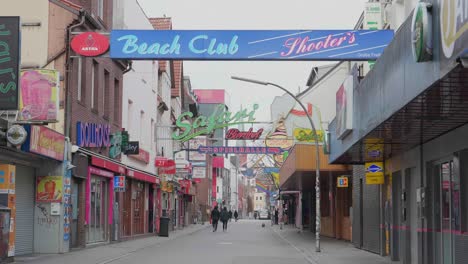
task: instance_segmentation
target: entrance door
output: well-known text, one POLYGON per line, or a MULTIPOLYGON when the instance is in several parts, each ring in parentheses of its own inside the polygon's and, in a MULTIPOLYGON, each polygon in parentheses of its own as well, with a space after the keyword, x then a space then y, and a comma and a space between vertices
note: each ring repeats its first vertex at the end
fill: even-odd
POLYGON ((438 206, 435 207, 435 212, 434 217, 440 221, 435 220, 435 229, 441 232, 438 240, 437 238, 435 248, 437 252, 436 256, 440 259, 440 263, 445 264, 454 264, 454 233, 460 229, 460 184, 459 175, 456 171, 453 160, 449 159, 441 162, 435 165, 436 180, 440 184, 438 189, 433 190, 435 191, 434 199, 438 200, 438 206))
POLYGON ((153 233, 154 231, 154 189, 152 185, 149 186, 148 206, 148 231, 149 233, 153 233))
POLYGON ((144 232, 144 202, 145 194, 144 183, 134 181, 133 192, 133 198, 132 196, 134 202, 133 211, 133 226, 134 234, 143 234, 144 232))
POLYGON ((87 242, 92 243, 103 242, 107 240, 108 206, 108 182, 106 178, 98 177, 93 175, 91 178, 91 191, 90 222, 88 232, 87 242))

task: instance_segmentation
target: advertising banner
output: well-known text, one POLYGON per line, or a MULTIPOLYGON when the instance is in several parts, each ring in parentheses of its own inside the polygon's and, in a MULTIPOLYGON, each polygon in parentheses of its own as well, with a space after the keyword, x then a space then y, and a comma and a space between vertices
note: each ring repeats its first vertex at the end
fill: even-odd
POLYGON ((190 150, 188 156, 189 154, 189 160, 192 161, 205 161, 206 159, 206 154, 195 151, 193 150, 197 150, 200 146, 206 146, 207 144, 207 140, 205 136, 199 136, 194 138, 189 141, 189 148, 190 150))
POLYGON ((34 121, 57 122, 58 116, 60 96, 59 95, 59 83, 60 85, 59 76, 59 72, 55 70, 41 69, 36 70, 21 70, 20 86, 21 84, 19 107, 20 112, 18 118, 19 120, 30 121, 34 121))
POLYGON ((18 110, 19 104, 19 85, 20 50, 20 17, 0 17, 0 85, 0 110, 18 110))
POLYGON ((37 181, 36 202, 62 202, 63 188, 63 176, 37 176, 37 181))
POLYGON ((73 211, 71 199, 71 170, 67 170, 64 176, 64 192, 63 196, 64 212, 64 236, 63 234, 64 241, 68 241, 70 238, 71 229, 71 225, 70 225, 72 217, 73 211))
POLYGON ((193 167, 192 176, 193 179, 199 179, 206 178, 206 168, 204 167, 193 167))
POLYGON ((28 132, 29 136, 28 137, 29 141, 27 140, 25 144, 22 145, 22 150, 34 153, 55 159, 60 161, 64 161, 65 141, 65 136, 55 131, 43 126, 30 125, 26 125, 25 128, 28 132))
POLYGON ((344 82, 340 87, 336 94, 336 133, 338 139, 343 139, 352 129, 353 119, 352 121, 353 113, 353 94, 354 90, 353 83, 353 75, 349 75, 344 82))
POLYGON ((279 154, 283 152, 281 148, 277 147, 215 147, 201 146, 198 148, 198 152, 202 153, 211 154, 279 154))
POLYGON ((188 60, 327 60, 331 61, 346 60, 376 60, 393 38, 393 30, 247 30, 112 30, 111 35, 111 45, 110 56, 114 59, 165 59, 188 60))

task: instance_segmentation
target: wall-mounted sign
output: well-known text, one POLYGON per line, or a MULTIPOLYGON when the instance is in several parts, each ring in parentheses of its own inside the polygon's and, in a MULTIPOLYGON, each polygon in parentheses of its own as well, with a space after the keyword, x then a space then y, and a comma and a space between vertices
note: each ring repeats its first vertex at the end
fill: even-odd
MULTIPOLYGON (((207 140, 206 136, 199 136, 189 140, 189 149, 193 150, 197 149, 201 146, 206 146, 207 144, 207 140)), ((189 152, 188 156, 190 161, 206 161, 206 154, 200 153, 196 151, 189 151, 189 152)))
POLYGON ((36 200, 38 202, 62 202, 63 188, 63 176, 39 176, 37 177, 36 200))
POLYGON ((364 141, 365 157, 366 160, 369 161, 373 160, 380 161, 383 159, 384 149, 384 141, 383 139, 375 138, 369 138, 364 141))
POLYGON ((59 91, 60 89, 59 72, 55 70, 43 69, 39 69, 35 70, 22 70, 21 73, 20 83, 21 87, 20 92, 19 109, 20 111, 18 117, 19 120, 34 121, 57 122, 59 107, 59 91))
POLYGON ((443 53, 446 58, 451 58, 458 55, 466 50, 466 43, 468 43, 468 10, 466 2, 457 0, 441 0, 438 5, 440 10, 440 20, 441 44, 443 53))
POLYGON ((139 141, 129 141, 126 148, 125 153, 127 155, 138 155, 139 153, 140 148, 139 147, 139 141))
POLYGON ((364 60, 377 59, 392 39, 394 34, 392 30, 381 30, 377 31, 363 30, 203 30, 112 30, 111 35, 111 49, 110 56, 114 59, 165 59, 188 60, 330 60, 334 61, 341 60, 364 60))
POLYGON ((202 161, 198 162, 191 162, 192 167, 206 167, 206 163, 205 161, 202 161))
POLYGON ((176 173, 176 165, 174 160, 170 159, 168 159, 165 164, 165 166, 161 167, 159 171, 161 174, 165 174, 172 175, 176 173))
POLYGON ((12 125, 7 131, 7 141, 11 144, 15 146, 16 146, 20 145, 24 143, 27 137, 27 132, 23 126, 17 125, 12 125))
POLYGON ((337 177, 337 187, 340 188, 347 188, 349 186, 348 177, 346 176, 339 176, 341 177, 337 177))
POLYGON ((77 132, 76 136, 77 140, 77 145, 81 147, 97 148, 104 147, 110 147, 110 133, 111 129, 109 124, 100 124, 84 122, 77 122, 77 132))
POLYGON ((233 128, 228 130, 226 134, 225 139, 230 140, 258 140, 261 136, 264 130, 265 129, 259 129, 258 131, 254 132, 252 127, 247 131, 241 131, 238 129, 233 128))
POLYGON ((201 179, 206 178, 206 167, 194 167, 192 173, 192 179, 201 179))
POLYGON ((351 132, 352 128, 353 108, 353 94, 354 90, 353 83, 353 75, 349 75, 336 93, 336 134, 338 139, 342 139, 351 132))
POLYGON ((0 110, 18 110, 19 89, 18 82, 19 77, 20 55, 20 17, 0 17, 0 92, 0 110))
POLYGON ((129 139, 129 135, 128 131, 122 131, 121 134, 122 139, 121 146, 121 151, 125 154, 126 151, 128 146, 129 139))
POLYGON ((206 146, 202 146, 198 148, 198 152, 208 154, 279 154, 283 152, 281 148, 275 147, 218 147, 206 146))
POLYGON ((288 136, 285 124, 285 120, 282 116, 277 122, 275 127, 266 137, 265 141, 265 145, 268 147, 280 148, 284 151, 273 155, 273 158, 277 167, 281 167, 285 159, 285 153, 294 145, 294 141, 288 137, 288 136))
POLYGON ((424 2, 419 2, 416 7, 413 13, 411 30, 412 40, 412 50, 413 56, 417 62, 423 62, 432 60, 432 51, 433 47, 432 42, 432 15, 429 11, 430 8, 432 11, 432 4, 424 2))
POLYGON ((64 161, 65 140, 65 136, 55 131, 43 126, 30 125, 26 125, 25 128, 29 135, 28 137, 29 141, 27 140, 25 144, 22 145, 22 150, 34 153, 55 159, 60 161, 64 161))
POLYGON ((114 191, 117 192, 125 192, 126 184, 125 186, 126 181, 125 180, 125 176, 114 176, 114 182, 113 180, 114 186, 114 191))
POLYGON ((134 155, 132 155, 128 156, 134 159, 138 160, 145 163, 146 164, 148 164, 150 159, 150 153, 148 151, 144 150, 141 148, 139 148, 139 150, 138 154, 134 155))
POLYGON ((121 150, 122 148, 121 146, 122 142, 122 136, 121 132, 116 132, 118 133, 115 133, 110 136, 110 140, 109 157, 111 158, 115 158, 119 156, 122 152, 121 150))
POLYGON ((183 121, 187 118, 193 118, 193 112, 185 112, 178 117, 176 121, 176 126, 181 130, 172 134, 172 138, 184 142, 196 137, 197 136, 212 133, 214 130, 245 123, 254 123, 255 119, 254 115, 259 106, 258 104, 254 104, 253 109, 249 112, 245 109, 243 109, 234 114, 225 110, 225 105, 219 105, 212 114, 208 117, 201 115, 194 120, 192 124, 183 121), (195 128, 199 131, 194 132, 195 128))
MULTIPOLYGON (((310 143, 315 142, 315 135, 312 130, 313 129, 303 128, 295 128, 294 131, 293 130, 295 140, 302 143, 306 143, 304 142, 310 143)), ((318 130, 317 133, 319 142, 322 143, 324 142, 324 131, 322 130, 318 130)))
POLYGON ((364 21, 364 26, 363 24, 364 29, 374 30, 378 30, 383 28, 383 12, 382 3, 378 2, 367 2, 366 4, 365 2, 364 21))
POLYGON ((101 34, 94 32, 84 32, 77 36, 72 39, 71 44, 72 49, 78 54, 84 56, 93 57, 101 55, 107 52, 109 48, 109 41, 107 37, 101 34))
POLYGON ((165 167, 167 163, 168 159, 169 158, 158 156, 155 159, 155 167, 165 167))
POLYGON ((367 162, 369 163, 365 163, 365 170, 366 184, 384 184, 384 167, 383 162, 367 162))

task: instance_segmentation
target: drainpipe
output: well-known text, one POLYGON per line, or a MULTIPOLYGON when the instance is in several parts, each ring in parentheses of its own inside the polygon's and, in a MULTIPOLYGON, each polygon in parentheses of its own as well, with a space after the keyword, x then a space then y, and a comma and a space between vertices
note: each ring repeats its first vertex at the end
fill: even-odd
MULTIPOLYGON (((65 112, 64 116, 65 122, 65 137, 71 138, 70 132, 71 126, 71 79, 70 77, 72 65, 71 66, 70 49, 70 41, 72 30, 83 25, 85 22, 85 16, 83 11, 80 11, 81 20, 79 23, 69 26, 67 31, 66 42, 66 48, 67 52, 66 57, 67 57, 66 64, 66 77, 65 84, 66 82, 65 95, 66 93, 65 100, 65 112)), ((78 71, 78 84, 81 85, 82 71, 82 57, 78 58, 79 62, 78 71)))

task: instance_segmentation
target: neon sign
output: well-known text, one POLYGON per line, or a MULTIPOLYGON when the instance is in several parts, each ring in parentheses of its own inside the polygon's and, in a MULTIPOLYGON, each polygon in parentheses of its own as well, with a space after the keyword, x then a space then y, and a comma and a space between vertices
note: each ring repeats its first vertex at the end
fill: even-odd
POLYGON ((254 123, 255 119, 254 115, 259 106, 258 104, 254 104, 253 109, 249 112, 245 109, 239 111, 234 114, 225 110, 225 105, 219 105, 212 114, 208 117, 201 115, 194 120, 192 124, 183 121, 187 118, 193 118, 193 112, 185 112, 178 117, 176 121, 176 126, 180 128, 180 132, 174 132, 171 137, 175 140, 179 140, 183 142, 187 141, 200 135, 212 133, 214 130, 240 124, 249 123, 254 123), (196 132, 192 132, 196 129, 200 129, 196 132))
POLYGON ((253 132, 253 128, 251 128, 247 131, 239 131, 238 129, 232 128, 227 131, 226 136, 225 138, 229 140, 258 140, 262 134, 264 130, 265 129, 260 129, 256 132, 253 132))

